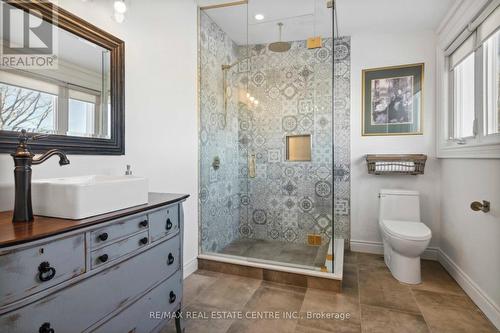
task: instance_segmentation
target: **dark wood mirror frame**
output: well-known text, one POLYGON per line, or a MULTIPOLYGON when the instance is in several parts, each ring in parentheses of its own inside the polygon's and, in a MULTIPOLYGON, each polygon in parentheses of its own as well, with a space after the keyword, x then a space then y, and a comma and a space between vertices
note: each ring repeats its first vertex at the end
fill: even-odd
MULTIPOLYGON (((12 0, 0 0, 8 4, 38 16, 62 29, 67 31, 109 50, 111 55, 110 73, 111 79, 111 139, 79 137, 59 135, 50 135, 45 138, 30 142, 30 150, 34 152, 42 152, 52 148, 58 148, 69 154, 96 155, 123 155, 125 151, 125 98, 124 94, 125 74, 125 45, 123 41, 93 25, 73 14, 45 0, 18 1, 12 0)), ((12 131, 0 131, 0 153, 14 153, 18 142, 19 133, 12 131)))

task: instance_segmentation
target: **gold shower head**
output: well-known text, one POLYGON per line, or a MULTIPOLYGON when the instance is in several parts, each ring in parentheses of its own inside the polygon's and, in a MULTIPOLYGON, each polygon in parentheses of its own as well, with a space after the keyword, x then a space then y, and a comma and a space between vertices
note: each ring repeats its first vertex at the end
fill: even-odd
POLYGON ((290 50, 291 46, 292 45, 288 42, 283 42, 282 39, 282 31, 283 23, 279 22, 278 24, 279 30, 279 40, 280 41, 269 44, 268 49, 273 52, 286 52, 290 50))

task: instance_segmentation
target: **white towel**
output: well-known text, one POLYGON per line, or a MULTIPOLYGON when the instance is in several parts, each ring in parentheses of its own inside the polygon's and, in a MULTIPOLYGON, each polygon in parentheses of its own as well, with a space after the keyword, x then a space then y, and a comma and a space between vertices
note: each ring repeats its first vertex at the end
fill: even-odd
POLYGON ((415 170, 415 166, 414 162, 375 162, 375 172, 414 172, 415 170))

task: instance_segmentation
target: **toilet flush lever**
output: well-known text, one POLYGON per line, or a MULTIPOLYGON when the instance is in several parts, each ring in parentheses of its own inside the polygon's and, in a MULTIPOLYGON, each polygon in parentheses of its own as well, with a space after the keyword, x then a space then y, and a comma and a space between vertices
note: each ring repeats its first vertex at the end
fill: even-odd
POLYGON ((490 202, 488 201, 483 200, 483 202, 482 203, 477 201, 472 202, 470 208, 474 211, 481 211, 485 213, 489 212, 490 210, 490 202))

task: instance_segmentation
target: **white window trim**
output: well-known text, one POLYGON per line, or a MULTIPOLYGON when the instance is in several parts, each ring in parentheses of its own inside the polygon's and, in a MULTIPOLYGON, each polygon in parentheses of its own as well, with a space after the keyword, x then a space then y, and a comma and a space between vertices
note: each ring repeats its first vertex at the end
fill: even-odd
MULTIPOLYGON (((450 114, 450 104, 452 88, 449 69, 448 58, 445 53, 445 50, 456 38, 471 21, 474 17, 478 15, 484 7, 490 1, 486 0, 474 1, 460 0, 445 19, 438 30, 438 40, 436 66, 436 110, 437 108, 436 117, 437 131, 436 135, 437 155, 438 158, 500 158, 500 135, 493 135, 483 136, 482 129, 483 126, 479 126, 480 132, 473 138, 467 138, 463 140, 449 140, 450 126, 449 118, 450 114)), ((480 105, 476 105, 476 122, 483 124, 483 109, 481 100, 480 105)), ((479 75, 478 80, 482 80, 482 75, 479 75)), ((482 91, 475 91, 479 94, 482 95, 482 91)), ((481 53, 476 56, 482 56, 481 53)))

